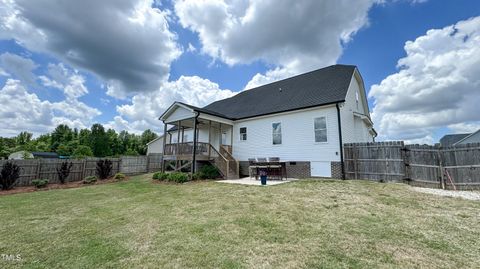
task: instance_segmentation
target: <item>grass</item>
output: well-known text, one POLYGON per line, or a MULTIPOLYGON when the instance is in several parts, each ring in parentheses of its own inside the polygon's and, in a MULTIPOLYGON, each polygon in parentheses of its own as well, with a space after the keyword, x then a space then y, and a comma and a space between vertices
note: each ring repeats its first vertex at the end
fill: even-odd
POLYGON ((21 261, 7 261, 0 258, 0 268, 18 267, 31 268, 183 268, 187 267, 230 268, 357 268, 385 267, 472 268, 480 264, 480 203, 453 198, 440 197, 416 192, 401 184, 385 184, 363 181, 304 181, 266 187, 223 184, 214 182, 190 183, 180 185, 151 183, 150 175, 142 175, 129 181, 74 189, 56 190, 12 195, 0 197, 0 254, 21 255, 21 261))

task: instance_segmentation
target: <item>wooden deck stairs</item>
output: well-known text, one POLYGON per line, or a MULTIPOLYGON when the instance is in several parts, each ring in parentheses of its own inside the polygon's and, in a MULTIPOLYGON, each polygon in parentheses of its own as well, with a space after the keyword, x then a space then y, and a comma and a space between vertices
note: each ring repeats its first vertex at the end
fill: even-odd
MULTIPOLYGON (((195 154, 195 161, 207 161, 217 168, 225 179, 239 179, 239 162, 231 155, 231 147, 227 146, 221 146, 219 150, 210 144, 209 143, 197 142, 195 154)), ((193 158, 193 142, 187 142, 187 143, 165 144, 164 161, 176 161, 176 162, 168 162, 170 167, 175 171, 178 171, 192 164, 193 158), (175 165, 171 164, 175 163, 175 165)))

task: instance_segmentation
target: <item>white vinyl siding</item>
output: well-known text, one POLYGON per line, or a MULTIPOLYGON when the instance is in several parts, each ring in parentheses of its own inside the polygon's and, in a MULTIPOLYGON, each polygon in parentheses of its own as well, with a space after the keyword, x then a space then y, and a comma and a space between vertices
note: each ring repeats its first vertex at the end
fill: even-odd
POLYGON ((275 145, 281 145, 282 143, 282 142, 281 123, 277 122, 278 123, 272 123, 272 144, 275 145))
POLYGON ((359 83, 360 83, 354 75, 352 77, 345 101, 341 106, 341 112, 342 134, 343 143, 371 142, 373 142, 373 138, 371 134, 369 134, 369 128, 366 123, 362 121, 356 122, 354 112, 361 114, 367 115, 369 114, 368 109, 364 104, 365 94, 359 83), (358 95, 358 107, 357 104, 357 93, 358 95))
POLYGON ((326 118, 324 117, 318 117, 314 119, 314 128, 315 142, 318 143, 324 142, 328 142, 328 138, 327 127, 326 118))
POLYGON ((330 106, 298 111, 278 114, 239 121, 234 124, 234 137, 233 154, 236 159, 240 161, 246 161, 250 158, 263 157, 278 157, 283 161, 305 161, 323 163, 323 167, 330 167, 330 162, 340 160, 339 150, 338 129, 338 122, 336 116, 336 110, 335 106, 330 106), (322 143, 315 143, 313 129, 313 119, 318 117, 323 115, 326 119, 328 142, 322 143), (272 123, 278 123, 281 122, 281 129, 282 145, 273 145, 272 140, 272 123), (247 128, 248 132, 248 138, 245 142, 240 139, 240 128, 247 128))

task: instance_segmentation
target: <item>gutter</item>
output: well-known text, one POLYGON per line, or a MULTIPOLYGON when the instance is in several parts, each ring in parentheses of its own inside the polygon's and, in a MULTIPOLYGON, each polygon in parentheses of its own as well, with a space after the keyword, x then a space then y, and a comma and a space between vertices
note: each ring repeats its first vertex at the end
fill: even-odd
POLYGON ((338 124, 339 142, 340 151, 341 167, 342 180, 345 180, 345 169, 344 165, 343 148, 342 130, 341 125, 341 117, 339 104, 337 101, 336 105, 337 113, 338 124))

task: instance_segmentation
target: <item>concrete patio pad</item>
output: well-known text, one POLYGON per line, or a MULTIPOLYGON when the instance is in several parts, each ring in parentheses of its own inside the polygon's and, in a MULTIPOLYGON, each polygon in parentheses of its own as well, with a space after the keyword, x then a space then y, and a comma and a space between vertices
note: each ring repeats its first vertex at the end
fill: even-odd
MULTIPOLYGON (((248 177, 244 177, 246 178, 236 179, 224 180, 220 180, 215 182, 226 183, 235 184, 250 185, 254 185, 261 186, 261 181, 259 180, 252 179, 248 177)), ((298 180, 298 179, 293 178, 289 178, 286 180, 267 180, 267 185, 265 186, 273 185, 277 185, 293 181, 298 180)))

